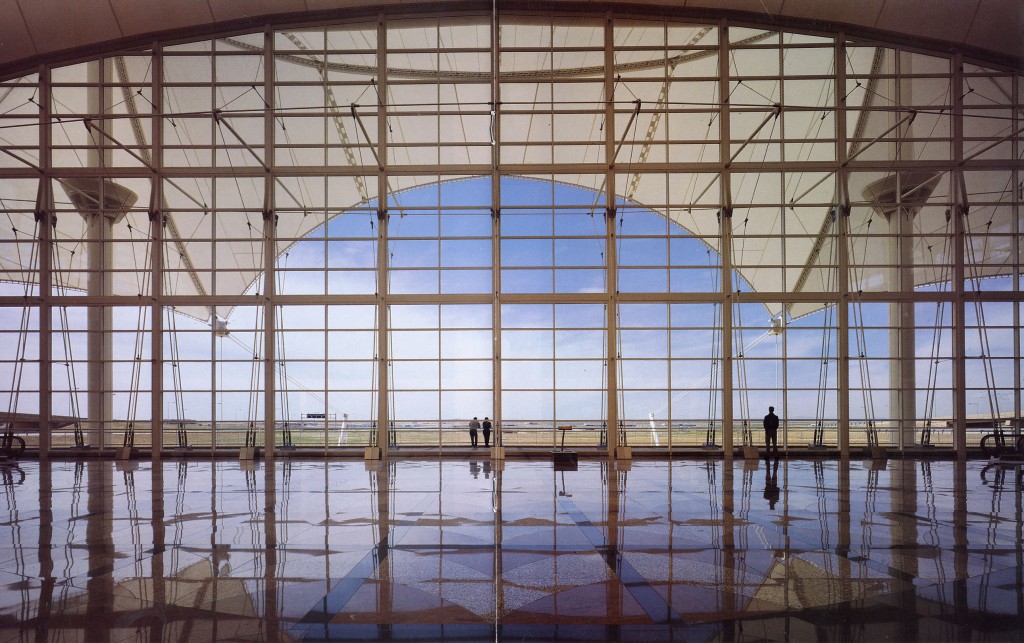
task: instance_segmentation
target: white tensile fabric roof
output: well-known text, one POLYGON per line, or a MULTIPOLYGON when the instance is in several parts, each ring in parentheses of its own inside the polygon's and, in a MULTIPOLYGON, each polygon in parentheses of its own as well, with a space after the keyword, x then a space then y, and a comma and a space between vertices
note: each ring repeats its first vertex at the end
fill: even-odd
MULTIPOLYGON (((235 0, 142 0, 98 2, 79 0, 8 0, 0 4, 0 78, 18 74, 18 70, 32 69, 39 60, 56 60, 60 55, 97 48, 109 42, 152 42, 155 33, 181 39, 208 29, 229 28, 241 21, 256 22, 277 17, 299 16, 313 12, 316 20, 346 12, 393 9, 398 6, 414 11, 417 5, 406 0, 249 0, 242 2, 235 0)), ((657 3, 644 2, 639 4, 679 12, 702 12, 771 24, 800 23, 805 27, 852 32, 868 30, 939 43, 949 48, 968 48, 1020 59, 1024 17, 1018 0, 793 0, 663 0, 657 3)), ((480 2, 430 3, 427 15, 437 15, 439 11, 480 10, 480 2)), ((512 10, 516 3, 505 0, 497 4, 501 10, 512 10)), ((575 3, 554 1, 547 3, 554 10, 575 3)), ((599 1, 589 3, 598 14, 606 10, 599 1)), ((532 11, 543 5, 530 2, 532 11)))
MULTIPOLYGON (((755 292, 828 292, 836 290, 831 206, 839 200, 834 179, 825 169, 783 172, 783 162, 835 161, 833 64, 817 70, 815 56, 831 50, 825 38, 820 49, 788 49, 782 73, 810 78, 791 82, 783 99, 778 79, 735 85, 729 100, 733 106, 732 139, 750 145, 733 144, 732 204, 733 263, 755 292), (789 127, 781 143, 781 122, 789 127)), ((636 23, 616 41, 616 194, 623 203, 651 207, 718 249, 718 211, 723 205, 715 168, 721 166, 715 108, 718 104, 716 30, 682 23, 659 55, 639 48, 665 41, 666 30, 656 23, 636 23), (692 104, 699 115, 662 117, 665 104, 692 104), (708 168, 703 171, 640 171, 650 163, 708 168), (675 146, 668 143, 682 138, 693 144, 675 146)), ((605 187, 604 58, 604 25, 584 22, 561 28, 513 22, 503 26, 499 81, 502 87, 500 167, 533 168, 534 172, 508 174, 564 182, 600 193, 605 187), (593 172, 538 174, 538 165, 592 164, 593 172)), ((492 71, 487 53, 436 56, 413 52, 388 55, 389 103, 396 106, 388 124, 389 163, 398 166, 489 166, 493 128, 488 109, 492 71), (426 106, 426 117, 407 106, 426 106)), ((176 179, 164 183, 164 209, 174 250, 166 260, 176 273, 173 295, 237 295, 250 291, 262 273, 263 179, 248 176, 216 179, 231 186, 218 191, 214 218, 200 213, 211 202, 212 179, 176 179), (214 258, 210 226, 216 226, 217 254, 214 258), (215 287, 208 267, 217 263, 215 287)), ((348 115, 311 121, 325 133, 310 140, 355 144, 330 162, 366 170, 362 176, 331 177, 325 210, 321 177, 281 177, 277 189, 279 253, 310 231, 351 208, 371 207, 377 193, 376 162, 363 136, 375 137, 376 121, 369 106, 361 120, 348 115)), ((947 160, 950 151, 927 150, 929 135, 950 136, 945 109, 951 102, 949 78, 936 75, 917 82, 913 104, 938 105, 931 118, 908 118, 904 110, 881 108, 895 104, 898 82, 882 81, 869 91, 848 82, 848 134, 866 141, 890 132, 882 144, 853 144, 847 153, 885 160, 898 148, 904 159, 947 160)), ((350 84, 329 98, 316 86, 285 88, 275 97, 278 108, 324 110, 326 103, 372 105, 376 62, 356 53, 331 66, 314 52, 324 46, 314 31, 289 32, 277 40, 277 82, 336 74, 350 84)), ((899 172, 904 205, 921 211, 912 219, 916 286, 947 280, 951 255, 941 253, 955 183, 945 171, 899 172)), ((223 143, 245 144, 262 136, 262 120, 210 114, 210 94, 168 87, 168 112, 206 114, 204 118, 180 119, 174 127, 190 141, 209 140, 212 128, 223 143)), ((67 193, 75 188, 65 181, 55 189, 63 286, 86 289, 86 252, 69 252, 87 236, 85 218, 74 215, 67 193)), ((388 45, 412 50, 451 46, 487 48, 492 25, 469 20, 450 26, 409 24, 388 45)), ((892 290, 895 237, 882 237, 882 243, 853 243, 851 260, 861 268, 851 288, 892 290)), ((851 232, 856 235, 891 225, 871 200, 879 182, 898 173, 878 169, 850 174, 851 232)), ((115 239, 133 239, 147 229, 148 178, 117 179, 140 197, 132 212, 114 227, 115 239)), ((867 46, 850 49, 848 74, 893 74, 896 53, 867 46)), ((140 293, 138 255, 126 243, 112 256, 114 294, 140 293)), ((453 171, 442 176, 389 175, 388 192, 397 195, 416 187, 475 175, 453 171)), ((736 30, 736 44, 814 43, 815 39, 770 31, 736 30)), ((217 51, 263 53, 261 36, 217 39, 217 51)), ((234 150, 228 162, 250 174, 263 162, 263 149, 255 142, 252 150, 234 150)), ((1004 248, 991 243, 975 261, 986 266, 977 276, 1000 274, 1004 248)), ((230 108, 259 110, 263 99, 240 91, 230 108)), ((985 95, 1010 100, 1002 80, 992 79, 985 95)), ((213 311, 204 306, 182 306, 179 311, 206 320, 213 311)), ((5 279, 18 280, 24 267, 7 257, 5 279)), ((147 75, 141 56, 126 67, 129 77, 147 75)), ((992 139, 1013 134, 1009 122, 985 132, 992 139)), ((795 317, 822 307, 806 302, 787 309, 795 317)), ((183 82, 174 69, 166 72, 164 83, 183 82)), ((1000 199, 1013 199, 1013 191, 996 185, 1000 199)), ((999 231, 999 203, 989 206, 999 231)), ((122 155, 128 166, 141 162, 122 155)), ((293 126, 289 136, 303 137, 293 126)))

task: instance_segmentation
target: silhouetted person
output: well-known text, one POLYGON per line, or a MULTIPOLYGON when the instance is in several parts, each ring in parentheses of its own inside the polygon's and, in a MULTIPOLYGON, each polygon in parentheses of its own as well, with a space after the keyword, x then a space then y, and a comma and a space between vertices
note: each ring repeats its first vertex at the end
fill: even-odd
POLYGON ((780 493, 780 489, 777 483, 777 478, 779 462, 779 458, 777 456, 770 468, 766 457, 766 462, 765 467, 766 475, 764 491, 763 497, 768 500, 770 509, 774 510, 776 502, 779 500, 780 493))
POLYGON ((469 422, 469 433, 471 445, 474 448, 478 446, 478 430, 481 426, 476 416, 469 422))
POLYGON ((483 436, 485 443, 485 447, 489 447, 489 442, 492 428, 492 424, 487 416, 482 423, 482 428, 483 436))
POLYGON ((469 469, 471 474, 474 479, 477 479, 480 471, 479 464, 475 461, 469 461, 469 469))
POLYGON ((778 455, 777 435, 779 424, 779 418, 774 412, 774 407, 770 405, 768 414, 764 417, 763 424, 765 434, 766 456, 770 453, 770 447, 774 447, 775 454, 778 455))

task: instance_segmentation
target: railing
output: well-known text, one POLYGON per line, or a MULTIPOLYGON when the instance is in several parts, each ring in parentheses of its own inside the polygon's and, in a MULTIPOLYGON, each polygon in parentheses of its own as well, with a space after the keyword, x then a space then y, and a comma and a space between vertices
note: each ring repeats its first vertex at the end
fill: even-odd
POLYGON ((563 438, 565 448, 594 448, 607 446, 607 434, 604 423, 599 421, 584 422, 550 424, 532 423, 504 423, 502 429, 502 445, 507 448, 524 447, 545 447, 552 448, 561 447, 563 438), (573 428, 569 431, 559 431, 556 426, 570 423, 573 428))
MULTIPOLYGON (((395 422, 392 431, 392 447, 401 448, 429 448, 470 447, 470 442, 468 422, 455 422, 432 423, 409 423, 395 422)), ((530 422, 507 422, 501 426, 502 447, 539 447, 554 448, 560 436, 554 423, 530 422)), ((566 447, 595 447, 603 445, 606 438, 603 422, 582 422, 574 425, 574 431, 566 439, 566 447)), ((484 439, 482 430, 478 430, 478 448, 484 447, 484 439)), ((490 438, 490 445, 495 446, 497 429, 493 429, 490 438)))
MULTIPOLYGON (((666 421, 655 421, 653 428, 648 420, 625 421, 624 429, 628 446, 646 448, 705 447, 708 425, 708 420, 690 420, 673 422, 670 429, 666 421)), ((784 439, 789 448, 804 448, 813 442, 816 425, 816 420, 790 419, 780 424, 778 436, 780 447, 784 439)), ((931 422, 931 447, 953 449, 953 430, 946 420, 931 422)), ((884 420, 875 422, 880 447, 898 448, 900 429, 895 422, 884 420)), ((974 447, 979 446, 981 437, 993 431, 991 422, 980 422, 972 420, 967 423, 967 445, 974 447)), ((850 427, 850 446, 859 448, 868 446, 867 425, 866 421, 852 421, 850 427)), ((836 449, 839 443, 838 423, 825 421, 822 426, 823 444, 836 449)), ((914 447, 919 441, 925 422, 920 421, 903 429, 907 436, 904 447, 914 447)), ((751 430, 754 446, 764 446, 764 432, 759 418, 751 422, 751 430)), ((733 445, 742 446, 742 420, 735 420, 733 428, 733 445)), ((716 421, 716 445, 722 446, 722 422, 716 421)), ((1012 428, 1013 420, 1007 420, 1003 426, 1007 436, 1017 435, 1012 428)))
MULTIPOLYGON (((275 445, 288 446, 286 439, 290 433, 290 447, 313 450, 360 449, 370 444, 376 426, 370 421, 290 420, 275 423, 275 445)), ((645 449, 694 448, 704 447, 708 433, 708 420, 667 421, 622 421, 618 429, 629 446, 645 449)), ((248 425, 247 421, 187 421, 180 424, 176 421, 164 421, 163 449, 187 448, 193 450, 232 449, 244 446, 248 425)), ((395 422, 389 430, 389 446, 393 448, 460 448, 469 446, 468 422, 395 422)), ((511 448, 554 448, 560 445, 560 435, 554 422, 521 421, 504 423, 501 430, 502 445, 511 448)), ((77 433, 73 424, 53 429, 51 433, 51 450, 97 449, 98 433, 94 424, 82 422, 77 433)), ((609 435, 603 421, 557 422, 572 425, 574 429, 565 436, 567 448, 596 448, 606 446, 609 435)), ((876 425, 880 446, 898 448, 901 429, 907 437, 905 447, 916 447, 925 426, 924 420, 900 429, 893 421, 881 420, 876 425)), ((815 420, 788 419, 780 425, 779 440, 792 449, 804 448, 813 441, 815 420)), ((953 429, 945 419, 931 422, 931 446, 940 449, 953 449, 953 429)), ((992 423, 971 419, 967 427, 968 447, 978 447, 983 436, 993 432, 992 423)), ((127 425, 123 420, 107 424, 104 443, 108 449, 122 445, 127 425)), ((134 424, 134 447, 144 449, 150 448, 150 422, 139 421, 134 424)), ((855 448, 868 446, 865 421, 852 421, 850 431, 850 445, 855 448)), ((836 449, 839 439, 837 422, 831 421, 823 424, 824 444, 836 449)), ((1019 420, 1005 418, 1002 427, 1007 439, 1015 442, 1020 433, 1019 420)), ((29 450, 38 448, 38 430, 15 429, 14 434, 23 437, 29 450)), ((764 434, 759 419, 750 423, 754 446, 763 446, 764 434)), ((735 420, 733 428, 733 445, 742 446, 742 420, 735 420)), ((256 423, 257 446, 263 445, 263 423, 256 423)), ((716 420, 716 446, 722 444, 722 424, 716 420)), ((491 433, 491 445, 495 445, 496 429, 491 433)), ((483 448, 483 436, 480 430, 478 445, 483 448)))

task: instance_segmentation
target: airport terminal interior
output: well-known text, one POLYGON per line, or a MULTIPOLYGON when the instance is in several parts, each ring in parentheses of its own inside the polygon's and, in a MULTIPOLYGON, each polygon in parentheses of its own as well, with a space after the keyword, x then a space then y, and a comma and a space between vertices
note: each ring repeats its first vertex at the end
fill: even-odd
POLYGON ((0 641, 643 640, 1019 640, 1024 630, 1024 359, 1024 212, 1024 11, 1016 0, 665 0, 654 3, 539 1, 198 0, 118 2, 11 0, 0 11, 0 641))

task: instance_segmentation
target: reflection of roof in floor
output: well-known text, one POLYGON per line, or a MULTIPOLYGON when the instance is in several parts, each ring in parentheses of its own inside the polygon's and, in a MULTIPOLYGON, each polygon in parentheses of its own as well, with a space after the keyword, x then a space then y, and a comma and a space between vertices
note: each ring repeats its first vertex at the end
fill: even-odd
POLYGON ((1020 554, 1012 475, 976 483, 985 463, 892 459, 885 470, 867 470, 867 463, 810 463, 790 458, 779 465, 787 496, 774 511, 760 500, 759 477, 740 462, 708 486, 705 462, 637 461, 627 477, 608 477, 604 462, 586 461, 565 480, 574 497, 559 496, 562 476, 547 463, 511 460, 501 472, 500 486, 471 476, 462 462, 395 462, 393 471, 377 470, 372 492, 364 489, 368 476, 362 463, 258 464, 262 475, 254 477, 234 462, 137 463, 148 475, 111 475, 117 464, 100 460, 86 463, 21 461, 26 483, 8 483, 11 537, 0 553, 18 555, 0 574, 0 641, 44 630, 54 639, 134 638, 147 630, 163 640, 276 640, 279 629, 301 639, 401 639, 408 627, 418 640, 629 639, 643 631, 649 640, 712 640, 740 628, 746 640, 842 639, 948 640, 964 632, 1016 639, 1020 628, 1020 554), (948 483, 959 471, 967 482, 959 497, 948 483), (981 513, 994 498, 1004 498, 1000 513, 981 513), (205 475, 180 476, 177 487, 167 478, 190 468, 205 475), (254 490, 263 502, 243 511, 254 490), (53 533, 41 528, 40 517, 49 515, 53 533), (708 636, 679 637, 679 627, 708 636))
POLYGON ((776 560, 771 566, 762 583, 756 589, 751 597, 751 607, 761 602, 772 604, 774 610, 784 606, 788 610, 823 607, 893 592, 905 589, 904 582, 882 573, 865 569, 838 556, 825 552, 818 554, 826 564, 837 565, 843 563, 851 569, 846 575, 830 571, 798 555, 776 560))
POLYGON ((226 563, 217 571, 210 560, 200 560, 186 567, 174 575, 163 578, 161 584, 151 577, 131 577, 112 584, 109 596, 98 596, 98 589, 92 587, 54 602, 49 609, 48 620, 58 623, 65 618, 92 613, 97 600, 108 601, 106 612, 127 628, 144 625, 152 626, 154 619, 162 623, 164 640, 261 640, 267 637, 260 612, 245 579, 229 577, 232 568, 226 563))

